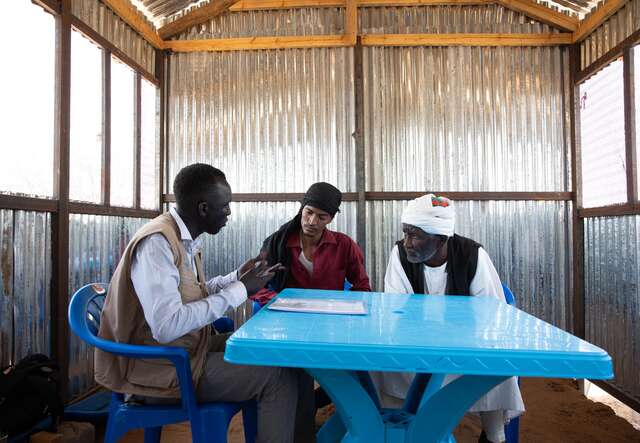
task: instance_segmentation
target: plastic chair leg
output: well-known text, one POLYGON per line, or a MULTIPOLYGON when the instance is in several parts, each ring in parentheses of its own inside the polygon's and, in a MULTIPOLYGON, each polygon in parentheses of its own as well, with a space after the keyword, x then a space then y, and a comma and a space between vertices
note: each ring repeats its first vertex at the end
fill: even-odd
POLYGON ((519 443, 519 416, 511 420, 505 427, 505 431, 506 443, 519 443))
POLYGON ((163 427, 148 427, 144 429, 144 443, 160 443, 162 428, 163 427))
POLYGON ((257 405, 254 400, 243 407, 242 411, 243 419, 243 423, 245 438, 245 443, 255 443, 256 439, 257 431, 257 405))
POLYGON ((207 429, 203 429, 196 431, 192 426, 192 439, 193 443, 227 443, 228 424, 220 423, 208 423, 207 429))
POLYGON ((126 425, 126 421, 124 421, 119 413, 118 408, 118 404, 116 400, 112 400, 110 405, 110 409, 105 435, 104 443, 117 443, 118 441, 129 429, 126 425))
POLYGON ((114 428, 116 428, 111 422, 110 424, 111 420, 110 418, 107 423, 107 426, 105 434, 104 443, 117 443, 118 440, 121 435, 119 435, 120 433, 114 428))

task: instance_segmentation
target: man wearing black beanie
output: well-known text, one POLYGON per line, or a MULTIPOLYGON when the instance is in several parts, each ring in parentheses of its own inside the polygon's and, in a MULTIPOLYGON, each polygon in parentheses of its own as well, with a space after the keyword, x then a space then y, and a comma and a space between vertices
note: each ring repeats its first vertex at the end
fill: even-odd
MULTIPOLYGON (((349 282, 353 291, 371 291, 369 279, 364 266, 364 259, 361 249, 350 237, 342 233, 332 231, 327 228, 338 211, 342 200, 342 193, 333 185, 323 182, 312 184, 305 195, 297 215, 278 229, 264 241, 261 251, 262 259, 266 258, 270 267, 279 263, 283 265, 264 289, 250 297, 263 305, 285 288, 340 290, 344 288, 345 280, 349 282)), ((306 409, 312 403, 308 400, 313 391, 313 378, 305 374, 300 374, 298 387, 299 397, 295 428, 295 442, 315 442, 314 425, 315 409, 306 409)), ((315 394, 315 407, 319 408, 331 403, 328 397, 320 387, 315 394)))
POLYGON ((358 291, 371 291, 369 279, 365 269, 362 251, 350 237, 342 233, 332 231, 327 228, 339 210, 343 194, 333 185, 323 182, 312 184, 305 195, 298 213, 293 219, 284 224, 264 241, 261 253, 271 266, 280 263, 284 266, 283 270, 277 271, 274 277, 264 289, 255 294, 252 298, 263 305, 284 288, 293 288, 343 290, 345 279, 352 285, 351 290, 358 291))

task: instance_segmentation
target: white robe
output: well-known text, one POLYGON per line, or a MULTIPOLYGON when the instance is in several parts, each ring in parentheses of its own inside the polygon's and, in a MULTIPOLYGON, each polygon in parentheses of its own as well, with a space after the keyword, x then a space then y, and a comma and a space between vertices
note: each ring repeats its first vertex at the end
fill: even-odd
MULTIPOLYGON (((505 422, 523 413, 525 409, 518 385, 516 377, 512 377, 494 388, 474 404, 469 411, 473 412, 503 410, 505 422)), ((471 295, 478 296, 492 296, 506 303, 500 279, 487 253, 483 248, 479 248, 476 274, 470 284, 471 295)), ((389 406, 399 401, 396 399, 404 399, 415 374, 407 373, 380 372, 372 374, 378 390, 385 394, 380 396, 384 404, 386 399, 389 406)), ((392 251, 385 276, 385 284, 384 291, 388 293, 414 293, 413 289, 401 265, 397 244, 392 251)), ((446 263, 439 267, 433 268, 424 266, 425 288, 430 295, 441 295, 445 293, 447 277, 446 263)), ((459 375, 447 375, 444 382, 446 384, 459 377, 459 375)))

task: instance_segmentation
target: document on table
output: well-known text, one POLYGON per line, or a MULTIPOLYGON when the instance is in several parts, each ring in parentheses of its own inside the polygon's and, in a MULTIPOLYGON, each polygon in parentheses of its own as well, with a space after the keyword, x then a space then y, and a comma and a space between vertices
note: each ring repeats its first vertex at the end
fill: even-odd
POLYGON ((268 306, 269 309, 285 311, 315 313, 339 314, 362 315, 366 315, 367 312, 363 301, 355 300, 319 299, 291 298, 278 298, 268 306))

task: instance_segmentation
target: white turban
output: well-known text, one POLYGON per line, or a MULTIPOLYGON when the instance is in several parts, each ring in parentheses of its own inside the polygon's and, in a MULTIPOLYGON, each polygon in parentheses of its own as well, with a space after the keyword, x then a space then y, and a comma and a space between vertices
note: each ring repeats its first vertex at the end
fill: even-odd
POLYGON ((444 235, 450 237, 454 235, 455 215, 454 205, 452 201, 444 197, 438 197, 432 194, 428 194, 409 202, 402 215, 401 222, 418 227, 428 234, 437 235, 444 235))

